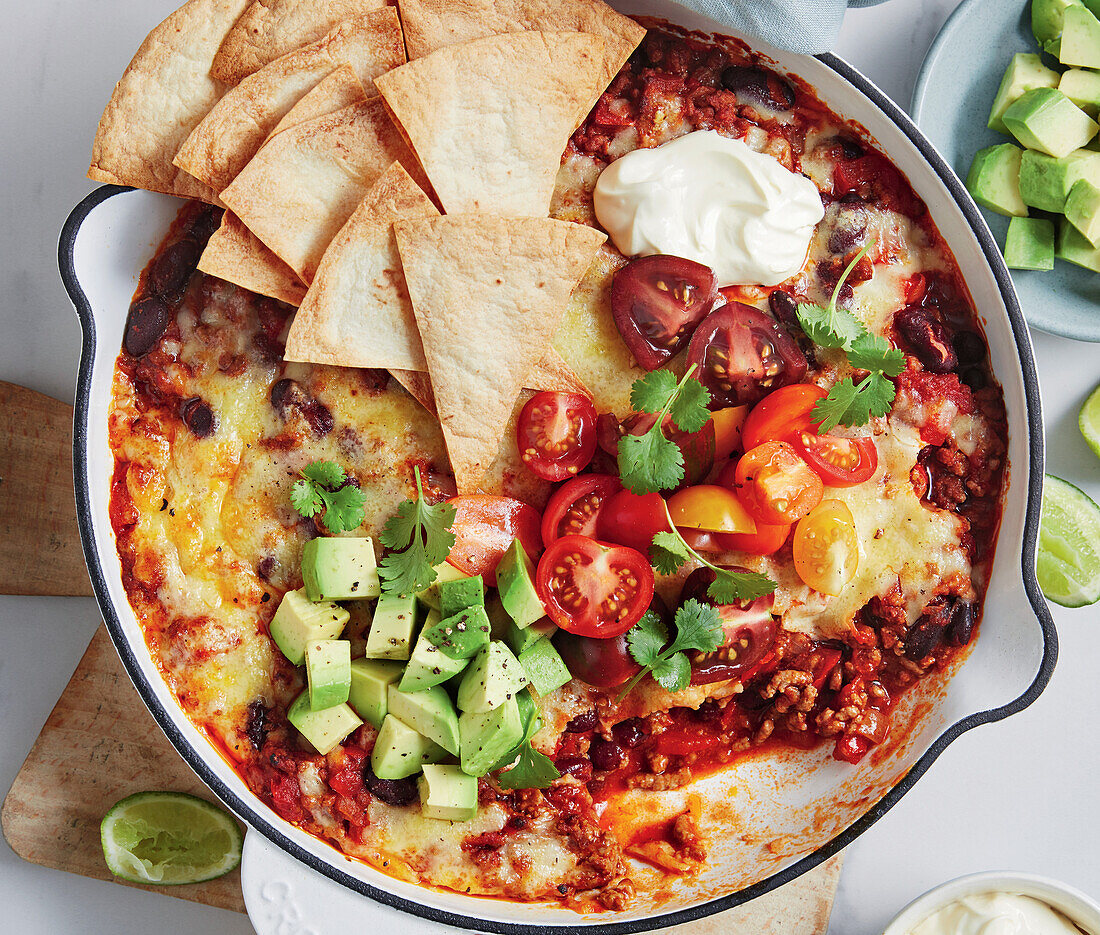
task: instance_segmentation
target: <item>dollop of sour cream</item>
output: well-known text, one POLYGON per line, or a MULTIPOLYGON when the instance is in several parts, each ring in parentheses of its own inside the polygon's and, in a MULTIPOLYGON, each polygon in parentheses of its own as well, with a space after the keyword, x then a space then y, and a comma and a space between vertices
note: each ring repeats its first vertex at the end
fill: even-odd
POLYGON ((1007 893, 989 893, 965 897, 948 904, 911 930, 910 935, 1082 935, 1081 930, 1062 915, 1045 903, 1031 897, 1007 893))
POLYGON ((594 190, 595 214, 621 252, 628 256, 667 254, 694 260, 714 269, 720 285, 777 285, 800 271, 815 227, 825 214, 819 193, 812 181, 787 169, 774 158, 711 130, 699 130, 656 147, 634 150, 611 163, 600 175, 594 190))

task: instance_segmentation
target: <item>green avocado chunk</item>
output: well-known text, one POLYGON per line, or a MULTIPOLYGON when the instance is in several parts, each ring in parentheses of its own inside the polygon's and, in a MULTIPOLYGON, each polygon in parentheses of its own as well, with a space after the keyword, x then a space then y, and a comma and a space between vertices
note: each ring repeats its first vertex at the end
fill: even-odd
POLYGON ((302 551, 302 573, 306 594, 312 601, 377 598, 381 591, 373 542, 370 538, 318 537, 307 542, 302 551))
POLYGON ((1025 92, 1040 87, 1057 87, 1059 83, 1059 73, 1043 65, 1040 55, 1033 53, 1016 53, 1003 77, 993 103, 988 121, 988 128, 1008 135, 1010 133, 1002 121, 1005 110, 1025 92))
POLYGON ((522 629, 518 627, 510 619, 503 634, 503 639, 517 656, 521 655, 524 651, 538 642, 551 636, 557 631, 557 627, 549 618, 546 617, 522 629))
POLYGON ((1026 217, 1029 209, 1020 195, 1020 172, 1023 150, 1009 142, 984 148, 976 153, 966 180, 967 189, 978 203, 1001 215, 1026 217))
POLYGON ((1053 88, 1038 88, 1025 93, 1007 109, 1003 117, 1005 125, 1024 146, 1060 158, 1085 145, 1097 134, 1098 125, 1061 92, 1053 88))
POLYGON ((270 635, 278 647, 291 663, 297 666, 304 662, 306 644, 312 640, 331 639, 340 635, 348 621, 350 616, 348 611, 328 601, 314 603, 307 598, 304 588, 285 594, 269 626, 270 635))
POLYGON ((304 690, 292 703, 287 711, 287 719, 320 754, 324 755, 332 751, 337 745, 362 724, 361 720, 347 704, 341 704, 316 711, 311 709, 308 690, 304 690))
POLYGON ((1094 68, 1100 67, 1100 20, 1084 7, 1071 7, 1066 10, 1059 54, 1059 60, 1066 65, 1094 68))
POLYGON ((1100 248, 1094 247, 1069 221, 1063 220, 1059 227, 1056 249, 1056 256, 1089 270, 1100 273, 1100 248))
POLYGON ((396 780, 419 773, 425 764, 439 762, 447 757, 447 751, 430 739, 420 734, 391 713, 386 716, 378 733, 371 757, 371 768, 380 779, 396 780))
POLYGON ((484 607, 474 606, 465 609, 429 627, 425 627, 424 636, 428 641, 453 659, 469 659, 478 653, 490 640, 490 624, 484 607))
POLYGON ((516 694, 529 683, 520 663, 506 645, 498 641, 492 641, 478 653, 463 676, 457 695, 458 708, 463 711, 487 711, 513 701, 516 694))
POLYGON ((527 555, 521 542, 517 536, 501 559, 496 570, 497 585, 503 607, 517 626, 522 629, 545 616, 546 611, 534 585, 535 569, 531 560, 527 555))
POLYGON ((384 593, 378 599, 363 655, 369 658, 399 660, 407 660, 410 655, 416 623, 417 607, 415 596, 409 596, 384 593))
POLYGON ((440 614, 445 619, 454 615, 465 609, 477 606, 484 606, 485 602, 484 582, 481 576, 470 577, 446 581, 439 584, 440 614))
POLYGON ((513 696, 505 703, 487 711, 465 711, 459 719, 461 770, 472 776, 482 776, 488 773, 499 761, 522 741, 524 730, 517 701, 513 696))
POLYGON ((1031 7, 1031 22, 1033 34, 1040 45, 1056 39, 1062 35, 1065 15, 1068 8, 1073 7, 1083 8, 1082 0, 1032 0, 1031 7))
POLYGON ((436 578, 431 585, 416 594, 416 598, 425 606, 436 611, 441 611, 440 589, 445 582, 461 580, 470 577, 448 562, 445 561, 434 567, 436 578))
POLYGON ((388 689, 391 684, 395 684, 400 680, 405 667, 401 662, 361 658, 351 661, 351 681, 348 703, 357 714, 376 728, 380 727, 388 711, 388 689))
POLYGON ((1080 179, 1074 185, 1066 202, 1065 215, 1068 221, 1095 247, 1100 247, 1100 189, 1087 179, 1080 179))
POLYGON ((1007 266, 1018 269, 1049 270, 1054 269, 1055 253, 1055 233, 1053 221, 1041 218, 1012 218, 1009 224, 1004 253, 1007 266))
POLYGON ((452 821, 470 821, 476 816, 478 807, 478 787, 477 778, 466 773, 458 766, 428 764, 423 767, 423 773, 418 780, 418 789, 420 797, 422 814, 428 818, 452 821))
POLYGON ((1100 72, 1071 68, 1062 74, 1057 88, 1068 97, 1075 104, 1088 114, 1095 118, 1100 110, 1100 72))
POLYGON ((550 640, 543 639, 536 642, 519 655, 519 660, 531 685, 540 696, 546 695, 570 681, 572 675, 550 640))
POLYGON ((347 702, 349 698, 351 682, 351 641, 330 639, 307 642, 305 653, 305 664, 307 676, 307 689, 312 710, 317 711, 347 702))
POLYGON ((430 611, 410 657, 399 685, 401 691, 406 692, 422 691, 446 681, 466 668, 468 659, 453 659, 433 644, 426 636, 439 621, 438 611, 430 611))
POLYGON ((442 686, 434 686, 426 690, 413 693, 402 692, 395 684, 388 688, 388 704, 389 712, 424 736, 432 740, 454 755, 459 753, 458 716, 451 698, 442 686))

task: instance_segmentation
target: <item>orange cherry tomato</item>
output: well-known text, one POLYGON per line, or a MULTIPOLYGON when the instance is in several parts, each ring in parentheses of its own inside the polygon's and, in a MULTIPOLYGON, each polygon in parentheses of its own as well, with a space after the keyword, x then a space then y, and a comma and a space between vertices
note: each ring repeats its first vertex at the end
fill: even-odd
POLYGON ((528 504, 508 497, 474 494, 454 497, 447 501, 456 508, 456 517, 452 527, 456 540, 447 561, 461 571, 471 576, 484 575, 487 584, 495 585, 495 570, 501 558, 516 536, 520 539, 529 557, 536 562, 542 550, 539 513, 528 504))
POLYGON ((729 457, 735 450, 740 450, 743 425, 749 412, 749 406, 738 406, 717 410, 711 414, 711 421, 714 427, 716 444, 715 451, 715 459, 720 460, 729 457))
POLYGON ((797 524, 792 545, 795 569, 802 581, 815 590, 834 596, 840 594, 846 584, 855 576, 859 561, 859 548, 857 532, 851 511, 842 500, 824 500, 797 524))
POLYGON ((754 520, 767 525, 779 525, 790 524, 804 517, 822 500, 823 484, 820 478, 787 442, 769 441, 750 450, 738 461, 735 474, 737 494, 754 520))
POLYGON ((726 551, 739 551, 757 555, 771 555, 780 549, 785 543, 790 533, 791 525, 768 525, 757 523, 755 533, 718 534, 716 538, 719 545, 726 551))
POLYGON ((677 492, 668 500, 668 510, 675 526, 722 533, 752 533, 756 531, 756 523, 736 495, 726 487, 715 485, 696 485, 677 492))
POLYGON ((816 432, 816 424, 811 417, 812 410, 818 401, 827 395, 826 391, 813 384, 792 384, 778 389, 767 396, 754 407, 745 420, 742 430, 742 441, 745 452, 767 441, 788 440, 793 435, 803 431, 816 432))

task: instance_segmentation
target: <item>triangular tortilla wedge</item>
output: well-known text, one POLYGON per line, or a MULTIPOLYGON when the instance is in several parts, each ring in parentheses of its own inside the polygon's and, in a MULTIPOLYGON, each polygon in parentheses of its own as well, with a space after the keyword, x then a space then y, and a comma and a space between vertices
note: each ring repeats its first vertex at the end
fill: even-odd
POLYGON ((502 218, 480 215, 453 215, 440 218, 397 221, 394 226, 400 256, 423 343, 438 412, 459 493, 474 491, 494 458, 518 393, 535 364, 545 355, 572 290, 606 238, 604 234, 586 226, 547 218, 502 218))
POLYGON ((605 43, 603 88, 609 83, 645 36, 645 28, 600 0, 464 0, 460 4, 450 0, 398 0, 409 59, 420 58, 440 48, 496 34, 527 30, 548 31, 578 31, 601 37, 605 43))
POLYGON ((386 114, 381 100, 376 98, 293 127, 272 137, 221 195, 227 206, 306 283, 311 282, 325 248, 351 215, 372 184, 393 161, 400 161, 414 172, 415 160, 386 114))
POLYGON ((223 93, 226 87, 209 76, 210 65, 220 44, 248 4, 248 0, 190 0, 150 32, 116 85, 99 123, 87 176, 95 181, 126 185, 219 203, 213 190, 181 171, 171 161, 180 146, 223 93))
POLYGON ((228 186, 260 148, 279 122, 303 96, 342 63, 350 64, 364 83, 404 62, 405 56, 401 30, 394 8, 373 11, 341 25, 315 43, 295 50, 263 67, 229 90, 190 134, 174 158, 175 164, 219 193, 228 186))
POLYGON ((371 95, 367 94, 363 84, 353 68, 347 64, 342 64, 334 70, 303 96, 279 122, 271 132, 272 136, 291 127, 332 113, 343 108, 366 100, 377 93, 371 84, 371 95))
POLYGON ((278 58, 298 48, 316 41, 341 23, 356 18, 365 12, 386 6, 386 0, 257 0, 248 4, 243 14, 225 37, 212 62, 209 74, 217 80, 233 85, 278 58))
POLYGON ((236 284, 249 290, 296 306, 300 304, 306 293, 306 287, 291 269, 273 253, 230 211, 226 211, 219 229, 210 237, 198 264, 198 268, 205 273, 236 284))
POLYGON ((381 75, 374 82, 409 141, 447 213, 485 212, 505 216, 547 216, 561 157, 569 138, 590 108, 602 80, 603 40, 577 32, 559 33, 524 32, 493 36, 447 47, 381 75))

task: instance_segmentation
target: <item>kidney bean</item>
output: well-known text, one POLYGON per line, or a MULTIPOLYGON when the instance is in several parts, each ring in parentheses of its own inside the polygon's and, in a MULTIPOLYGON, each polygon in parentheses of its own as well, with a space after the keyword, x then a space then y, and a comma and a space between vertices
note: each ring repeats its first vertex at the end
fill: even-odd
POLYGON ((950 623, 948 627, 948 638, 953 645, 962 646, 968 644, 972 638, 977 619, 977 609, 973 602, 959 599, 953 608, 950 623))
POLYGON ((377 777, 367 762, 363 767, 363 778, 364 784, 370 794, 386 804, 393 806, 407 806, 417 799, 419 794, 415 777, 408 777, 397 780, 388 780, 377 777))
POLYGON ((176 301, 181 297, 191 276, 195 270, 201 254, 201 248, 192 240, 184 239, 173 244, 159 254, 152 265, 149 276, 149 285, 152 291, 170 301, 176 301))
POLYGON ((798 334, 801 329, 797 316, 797 303, 791 295, 777 288, 769 294, 769 307, 776 319, 793 333, 798 334))
POLYGON ((964 370, 960 377, 961 381, 975 391, 985 388, 988 382, 986 373, 984 369, 980 367, 972 367, 964 370))
POLYGON ((618 768, 622 764, 623 752, 619 744, 596 735, 592 740, 589 752, 589 757, 595 769, 602 771, 610 771, 618 768))
POLYGON ((274 556, 266 556, 258 563, 257 570, 258 577, 265 581, 270 582, 277 571, 280 563, 274 556))
POLYGON ((986 345, 982 338, 973 331, 962 331, 955 335, 953 344, 959 363, 964 365, 977 364, 985 360, 986 354, 986 345))
POLYGON ((565 733, 583 733, 595 730, 598 726, 599 720, 595 710, 590 710, 573 718, 565 727, 565 733))
POLYGON ((273 407, 285 418, 287 408, 292 407, 299 407, 306 397, 294 380, 288 378, 279 380, 271 386, 269 393, 269 399, 273 407))
POLYGON ((642 722, 640 718, 630 718, 615 725, 612 729, 612 734, 616 743, 626 749, 632 749, 639 745, 645 738, 646 734, 642 727, 642 722))
POLYGON ((926 310, 917 306, 907 306, 895 315, 894 323, 900 333, 912 348, 914 353, 928 371, 939 374, 949 373, 957 367, 958 360, 946 329, 926 310))
POLYGON ((795 94, 790 85, 774 73, 760 68, 748 66, 731 65, 722 71, 721 80, 723 87, 737 95, 738 99, 744 103, 757 104, 780 110, 790 110, 795 102, 795 94))
POLYGON ((164 334, 172 318, 172 313, 160 297, 150 296, 133 303, 129 311, 124 340, 126 352, 135 357, 140 357, 150 352, 164 334))
POLYGON ((185 424, 196 438, 206 438, 214 432, 216 425, 215 416, 210 406, 200 398, 196 396, 184 401, 181 405, 180 415, 185 424))
POLYGON ((328 435, 334 428, 334 418, 327 406, 315 399, 309 399, 301 409, 302 414, 310 426, 315 436, 319 438, 328 435))
POLYGON ((915 661, 925 658, 942 642, 945 627, 939 621, 938 615, 934 617, 924 615, 917 620, 906 634, 904 645, 905 655, 915 661))
POLYGON ((569 755, 555 759, 555 766, 562 775, 570 775, 582 782, 586 782, 592 778, 593 768, 592 762, 583 756, 569 755))
POLYGON ((198 212, 191 224, 189 234, 198 244, 204 246, 221 223, 223 215, 223 209, 208 205, 198 212))
POLYGON ((315 436, 324 437, 334 429, 334 418, 327 406, 305 393, 297 382, 291 379, 282 379, 273 384, 269 392, 269 398, 273 406, 283 419, 287 418, 289 409, 294 408, 298 410, 309 425, 315 436))
POLYGON ((247 706, 247 719, 245 733, 252 745, 258 750, 262 748, 271 727, 267 722, 267 709, 261 700, 254 700, 247 706))
POLYGON ((859 143, 847 137, 841 136, 836 136, 836 142, 841 146, 843 158, 850 161, 861 158, 864 154, 864 149, 859 143))

